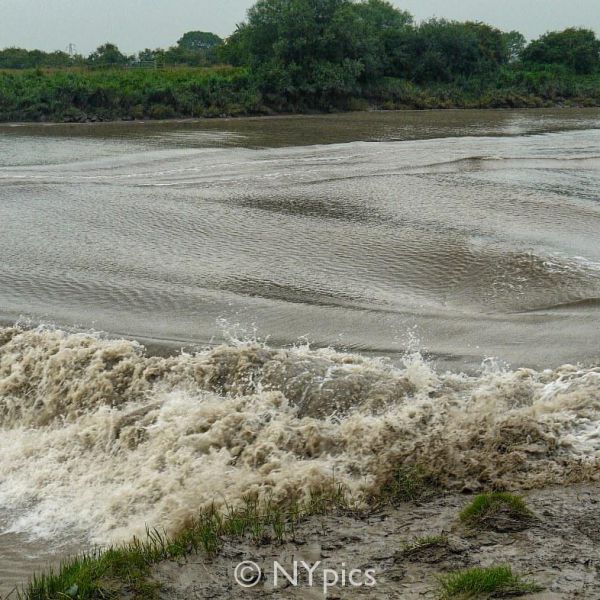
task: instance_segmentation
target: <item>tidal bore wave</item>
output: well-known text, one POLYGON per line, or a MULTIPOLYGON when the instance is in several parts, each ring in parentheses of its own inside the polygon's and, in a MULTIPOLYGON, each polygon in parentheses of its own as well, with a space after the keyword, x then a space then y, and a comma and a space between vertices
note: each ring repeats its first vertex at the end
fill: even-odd
POLYGON ((442 485, 455 489, 522 488, 598 478, 600 462, 600 368, 581 368, 569 364, 553 370, 483 368, 477 375, 438 372, 418 355, 407 356, 401 365, 357 355, 305 348, 275 349, 252 342, 170 357, 146 356, 143 346, 127 340, 110 340, 94 334, 75 334, 48 328, 26 329, 15 327, 0 329, 0 498, 4 530, 40 537, 82 534, 100 544, 142 533, 147 524, 172 530, 210 501, 234 503, 250 491, 284 497, 335 480, 357 494, 374 491, 389 474, 403 465, 425 465, 442 485))

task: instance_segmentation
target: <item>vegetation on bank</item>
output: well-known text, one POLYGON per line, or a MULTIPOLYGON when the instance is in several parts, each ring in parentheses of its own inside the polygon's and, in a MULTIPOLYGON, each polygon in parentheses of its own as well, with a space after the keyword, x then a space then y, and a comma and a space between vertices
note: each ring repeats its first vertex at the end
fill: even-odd
POLYGON ((543 589, 535 583, 524 580, 520 575, 514 574, 508 565, 484 568, 477 567, 448 574, 440 578, 440 585, 441 591, 440 596, 442 600, 463 600, 483 598, 501 598, 518 596, 539 591, 543 589))
POLYGON ((158 598, 159 586, 150 578, 152 565, 164 560, 174 559, 201 551, 209 558, 214 557, 220 549, 224 539, 249 539, 257 544, 280 543, 289 538, 293 539, 296 527, 303 520, 311 516, 328 514, 337 511, 350 511, 355 509, 341 486, 332 485, 320 490, 313 490, 305 501, 293 499, 283 503, 268 501, 260 502, 253 496, 246 497, 240 507, 231 507, 224 512, 210 505, 173 536, 162 535, 158 530, 148 531, 145 541, 135 539, 127 544, 87 554, 65 561, 58 570, 34 576, 22 595, 25 600, 62 600, 69 598, 80 600, 117 599, 127 596, 140 600, 154 600, 158 598))
POLYGON ((11 47, 0 50, 0 69, 70 68, 77 67, 101 68, 118 67, 150 67, 183 65, 192 66, 206 66, 218 62, 218 49, 225 41, 213 33, 200 31, 189 31, 182 36, 175 45, 167 49, 144 49, 133 55, 126 55, 114 44, 109 42, 100 46, 87 57, 74 53, 74 47, 70 46, 71 52, 60 51, 48 52, 11 47))
POLYGON ((260 82, 246 67, 221 66, 217 67, 146 71, 136 70, 58 70, 0 71, 0 121, 65 122, 184 118, 203 118, 331 111, 424 109, 463 108, 538 108, 559 106, 600 107, 600 75, 577 76, 558 68, 535 72, 506 68, 494 82, 473 78, 446 83, 418 84, 401 79, 387 77, 367 86, 359 93, 319 104, 305 102, 302 98, 266 97, 260 82))
MULTIPOLYGON (((125 597, 140 600, 157 600, 160 596, 161 586, 152 578, 153 566, 162 561, 177 559, 199 553, 209 560, 218 555, 224 543, 251 543, 256 545, 279 544, 295 540, 301 523, 311 517, 322 515, 354 515, 361 518, 373 511, 378 512, 403 502, 420 502, 431 497, 440 491, 422 469, 411 466, 392 473, 379 495, 369 494, 359 501, 348 494, 345 489, 334 481, 310 492, 307 497, 300 500, 295 497, 276 502, 272 499, 259 500, 255 495, 249 495, 236 507, 218 508, 214 505, 208 506, 171 536, 152 530, 147 531, 145 541, 135 538, 129 543, 102 550, 97 550, 64 561, 57 570, 35 575, 19 596, 20 600, 117 600, 125 597)), ((485 568, 478 567, 448 572, 437 577, 438 595, 443 600, 516 596, 542 589, 534 582, 514 573, 509 566, 493 566, 485 568)), ((397 554, 395 560, 418 562, 434 552, 448 552, 451 546, 448 534, 442 533, 415 538, 407 542, 397 554)), ((461 520, 478 518, 490 511, 489 507, 498 503, 509 506, 521 515, 532 514, 518 495, 492 493, 477 496, 469 506, 460 513, 461 520)))
POLYGON ((127 57, 114 44, 106 43, 86 57, 59 52, 49 53, 12 48, 1 50, 0 54, 0 121, 71 121, 244 115, 368 109, 491 108, 569 106, 600 106, 600 42, 591 30, 572 28, 546 34, 528 44, 518 31, 505 32, 480 22, 462 22, 432 19, 416 24, 411 15, 382 0, 259 0, 249 11, 247 18, 226 41, 209 32, 189 31, 170 49, 146 49, 127 57))
MULTIPOLYGON (((277 502, 270 499, 260 501, 254 496, 246 496, 240 506, 220 509, 213 505, 207 507, 170 537, 155 530, 148 531, 145 540, 135 539, 129 543, 81 555, 64 561, 58 569, 35 575, 21 594, 21 600, 64 600, 70 598, 74 600, 115 600, 125 597, 131 597, 137 600, 156 600, 159 596, 159 587, 151 578, 152 566, 161 561, 178 558, 200 552, 210 559, 219 552, 225 540, 248 540, 256 544, 280 543, 294 539, 298 525, 309 517, 336 513, 349 514, 364 514, 367 510, 362 502, 350 496, 342 486, 333 481, 321 488, 311 490, 305 499, 293 497, 277 502)), ((390 473, 382 483, 382 492, 367 494, 369 510, 378 510, 386 506, 393 506, 406 501, 419 501, 435 493, 433 480, 420 467, 403 467, 396 472, 390 473)))
POLYGON ((461 511, 460 516, 461 522, 471 528, 490 529, 501 531, 523 529, 533 520, 534 516, 522 497, 508 492, 492 492, 478 495, 470 504, 461 511))
POLYGON ((0 121, 55 121, 76 122, 90 120, 96 121, 122 119, 163 119, 175 117, 212 117, 224 114, 256 114, 263 111, 260 95, 246 69, 237 67, 225 66, 208 68, 188 68, 173 70, 60 70, 8 71, 0 72, 0 121))

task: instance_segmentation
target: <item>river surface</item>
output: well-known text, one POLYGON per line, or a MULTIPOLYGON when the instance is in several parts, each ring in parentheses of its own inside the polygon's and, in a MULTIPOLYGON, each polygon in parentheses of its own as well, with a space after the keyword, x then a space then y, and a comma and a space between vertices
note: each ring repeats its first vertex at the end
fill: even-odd
MULTIPOLYGON (((35 364, 57 356, 58 348, 88 347, 75 332, 106 331, 107 336, 92 336, 102 357, 113 339, 138 340, 166 360, 179 349, 202 350, 233 340, 259 339, 273 349, 305 344, 328 351, 291 358, 294 366, 311 359, 311 374, 346 368, 340 354, 396 360, 418 350, 428 369, 478 374, 483 362, 549 371, 565 363, 598 364, 600 313, 600 110, 379 112, 318 116, 188 122, 69 125, 0 125, 0 320, 4 325, 49 326, 36 338, 5 352, 5 374, 20 372, 35 380, 35 364), (35 357, 23 350, 37 348, 35 357)), ((103 488, 91 488, 85 513, 73 513, 87 535, 79 535, 65 505, 46 505, 48 495, 69 497, 75 467, 57 475, 66 458, 47 463, 48 449, 66 451, 65 432, 48 425, 56 415, 26 418, 26 402, 39 392, 42 405, 50 395, 47 370, 35 392, 4 387, 4 450, 13 462, 0 462, 0 526, 0 591, 5 591, 48 560, 87 539, 100 543, 138 531, 141 524, 163 518, 176 499, 183 506, 192 496, 173 492, 159 512, 141 512, 134 528, 125 527, 122 513, 106 531, 94 527, 121 502, 133 504, 135 499, 112 499, 111 507, 96 505, 103 488), (30 427, 49 427, 42 436, 31 438, 30 427), (14 413, 15 398, 25 403, 14 413)), ((107 461, 102 485, 110 487, 116 465, 107 461)), ((101 460, 95 455, 83 463, 81 477, 101 460)), ((164 373, 188 369, 180 356, 164 373)), ((271 389, 290 390, 269 371, 271 389)), ((63 419, 70 409, 59 397, 63 419)), ((80 451, 68 446, 73 461, 80 451)))
POLYGON ((413 342, 436 357, 472 366, 491 356, 519 365, 544 366, 599 357, 597 334, 600 312, 600 111, 558 110, 554 111, 450 111, 379 113, 187 123, 0 127, 0 319, 10 322, 20 319, 100 330, 171 346, 211 343, 223 338, 223 325, 285 345, 304 337, 314 345, 388 354, 400 352, 413 342))

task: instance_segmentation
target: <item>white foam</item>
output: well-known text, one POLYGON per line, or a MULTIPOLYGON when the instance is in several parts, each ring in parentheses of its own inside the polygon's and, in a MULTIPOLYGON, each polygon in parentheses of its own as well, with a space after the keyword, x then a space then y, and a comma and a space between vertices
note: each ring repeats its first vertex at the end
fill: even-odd
POLYGON ((4 530, 57 539, 76 532, 102 544, 143 533, 146 525, 173 529, 209 501, 234 503, 250 491, 283 497, 335 479, 357 493, 375 489, 401 464, 423 464, 446 487, 523 487, 597 477, 600 458, 600 369, 585 369, 568 365, 552 371, 484 369, 479 376, 436 372, 417 353, 406 358, 404 366, 394 367, 389 361, 306 347, 278 351, 254 342, 168 358, 147 357, 136 343, 48 329, 0 329, 0 505, 5 516, 4 530))

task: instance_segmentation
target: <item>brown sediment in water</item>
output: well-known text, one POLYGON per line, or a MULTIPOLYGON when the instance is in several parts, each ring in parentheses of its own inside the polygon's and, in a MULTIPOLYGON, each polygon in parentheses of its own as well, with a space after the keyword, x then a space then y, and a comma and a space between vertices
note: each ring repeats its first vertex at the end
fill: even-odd
POLYGON ((383 488, 402 466, 422 465, 441 488, 462 490, 527 488, 597 479, 600 454, 600 369, 567 366, 541 372, 525 369, 513 371, 489 370, 472 377, 461 373, 439 373, 415 354, 399 365, 356 355, 304 348, 276 349, 253 343, 164 358, 147 356, 139 343, 43 328, 28 330, 16 328, 1 330, 0 363, 0 465, 3 475, 3 503, 12 518, 11 530, 54 536, 70 531, 82 531, 96 542, 126 539, 154 523, 171 531, 208 503, 235 503, 250 492, 275 498, 301 494, 334 478, 352 493, 368 495, 383 488))

